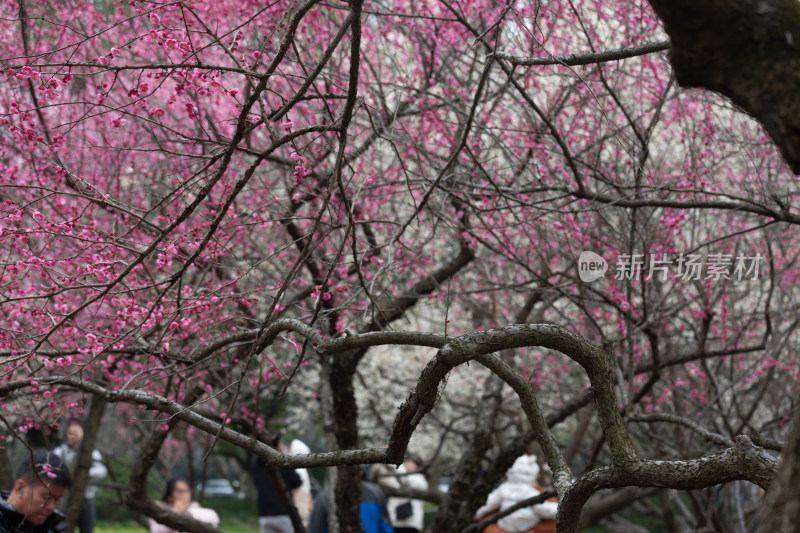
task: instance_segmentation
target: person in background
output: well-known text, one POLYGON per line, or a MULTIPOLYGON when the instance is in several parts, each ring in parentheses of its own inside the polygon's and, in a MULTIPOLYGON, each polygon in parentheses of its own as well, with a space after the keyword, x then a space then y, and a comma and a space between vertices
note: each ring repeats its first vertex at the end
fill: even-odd
POLYGON ((58 533, 63 531, 65 517, 56 510, 60 499, 72 483, 71 475, 65 462, 61 457, 51 452, 40 450, 27 455, 21 462, 16 473, 16 478, 10 491, 0 491, 0 533, 58 533))
MULTIPOLYGON (((77 523, 80 533, 93 533, 96 519, 95 495, 98 488, 92 483, 107 476, 107 467, 103 464, 101 453, 97 450, 92 450, 92 460, 89 472, 89 482, 86 487, 77 523)), ((84 432, 80 422, 72 419, 68 424, 66 435, 67 441, 54 449, 55 453, 74 469, 77 463, 77 454, 83 440, 84 432)))
MULTIPOLYGON (((301 468, 296 470, 301 479, 301 485, 293 491, 293 499, 304 526, 307 528, 310 515, 313 503, 311 491, 311 482, 307 469, 301 468)), ((289 451, 290 455, 309 454, 311 449, 303 442, 295 438, 290 444, 289 451)))
MULTIPOLYGON (((420 533, 423 528, 424 517, 423 502, 417 499, 390 497, 387 504, 390 518, 395 533, 420 533)), ((387 487, 400 488, 408 488, 426 491, 429 487, 424 475, 418 472, 418 464, 409 458, 404 464, 397 468, 396 473, 401 475, 394 476, 392 475, 382 478, 387 487)))
MULTIPOLYGON (((505 510, 519 502, 537 496, 541 492, 535 487, 540 469, 534 455, 522 455, 516 459, 512 466, 506 473, 506 480, 488 495, 485 505, 476 511, 475 518, 479 520, 486 518, 489 514, 505 510)), ((547 501, 542 503, 519 509, 504 517, 485 529, 483 533, 536 533, 535 528, 541 523, 555 523, 558 507, 558 502, 547 501)))
MULTIPOLYGON (((286 507, 281 499, 277 488, 273 482, 266 464, 256 456, 251 463, 251 469, 257 494, 260 533, 293 533, 294 529, 286 507)), ((295 470, 282 468, 278 470, 284 483, 289 492, 301 486, 301 477, 295 470)), ((283 446, 280 440, 280 434, 276 434, 270 445, 275 449, 282 452, 283 446)))
MULTIPOLYGON (((182 478, 171 478, 166 485, 162 500, 173 512, 180 514, 185 514, 196 520, 206 523, 215 527, 219 526, 219 516, 214 510, 202 507, 196 502, 192 501, 192 491, 187 481, 182 478)), ((159 523, 151 518, 149 522, 149 529, 150 533, 176 533, 176 531, 165 525, 159 523)))
MULTIPOLYGON (((362 465, 362 479, 360 485, 361 491, 359 508, 362 526, 365 533, 394 533, 390 523, 387 505, 387 498, 378 485, 372 482, 370 477, 371 469, 368 465, 362 465)), ((309 524, 308 533, 328 533, 328 515, 327 490, 322 490, 315 501, 309 524)))

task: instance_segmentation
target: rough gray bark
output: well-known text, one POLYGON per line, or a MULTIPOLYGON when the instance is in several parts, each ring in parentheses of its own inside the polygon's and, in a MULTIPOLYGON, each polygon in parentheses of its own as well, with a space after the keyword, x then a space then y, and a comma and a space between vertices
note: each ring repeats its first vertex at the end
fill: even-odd
POLYGON ((687 461, 655 461, 639 459, 625 465, 602 467, 582 475, 570 488, 560 502, 557 524, 559 533, 572 533, 577 531, 582 509, 590 496, 601 489, 628 487, 648 487, 671 488, 681 490, 694 490, 729 482, 739 479, 753 482, 766 489, 776 473, 778 463, 776 459, 757 446, 746 436, 738 436, 734 446, 718 453, 687 461))
POLYGON ((800 174, 800 3, 796 0, 648 0, 663 22, 671 41, 670 60, 680 85, 688 87, 703 87, 727 96, 736 104, 756 118, 766 129, 795 174, 800 174))
MULTIPOLYGON (((593 343, 565 328, 550 324, 516 324, 468 334, 452 339, 430 334, 422 342, 420 333, 379 332, 328 340, 308 326, 292 320, 284 320, 267 327, 255 342, 267 347, 281 331, 293 331, 307 338, 321 354, 334 359, 365 341, 374 346, 387 343, 439 345, 440 350, 423 371, 415 389, 399 410, 387 448, 345 449, 330 453, 288 457, 251 437, 237 432, 167 399, 134 391, 108 390, 97 384, 71 378, 58 378, 59 386, 69 386, 115 402, 121 401, 144 405, 170 415, 169 426, 184 421, 254 453, 272 465, 294 467, 353 465, 378 462, 396 464, 404 457, 408 440, 420 421, 436 404, 447 374, 455 367, 471 361, 479 362, 491 370, 517 393, 535 438, 554 472, 554 483, 561 499, 558 520, 559 532, 576 531, 584 504, 591 495, 602 489, 636 486, 692 490, 740 479, 767 487, 775 474, 777 461, 745 436, 739 436, 735 446, 712 455, 684 461, 653 461, 640 457, 633 446, 615 394, 615 380, 610 345, 593 343), (501 350, 537 346, 559 351, 582 366, 590 379, 591 390, 605 440, 609 448, 611 464, 584 474, 573 482, 573 475, 548 429, 558 416, 544 418, 528 381, 495 354, 501 350)), ((131 490, 126 499, 128 506, 182 530, 212 532, 215 528, 181 519, 147 499, 146 478, 166 432, 156 430, 144 447, 131 476, 131 490)), ((26 379, 0 385, 0 394, 28 386, 26 379)), ((203 391, 194 391, 186 396, 190 405, 203 391)), ((50 380, 44 377, 41 382, 47 384, 50 380)))

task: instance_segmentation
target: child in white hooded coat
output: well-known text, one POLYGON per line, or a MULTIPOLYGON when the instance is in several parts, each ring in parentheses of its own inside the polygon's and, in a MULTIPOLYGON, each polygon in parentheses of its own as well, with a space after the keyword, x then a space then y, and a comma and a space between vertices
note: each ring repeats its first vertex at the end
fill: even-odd
MULTIPOLYGON (((485 504, 476 513, 476 518, 481 518, 490 513, 502 511, 521 501, 537 496, 541 493, 534 487, 539 473, 539 468, 535 456, 523 455, 518 458, 507 472, 505 481, 490 493, 485 504)), ((509 533, 516 533, 528 531, 538 524, 540 520, 554 520, 559 506, 556 502, 544 502, 526 508, 520 509, 501 519, 497 523, 498 527, 509 533)))

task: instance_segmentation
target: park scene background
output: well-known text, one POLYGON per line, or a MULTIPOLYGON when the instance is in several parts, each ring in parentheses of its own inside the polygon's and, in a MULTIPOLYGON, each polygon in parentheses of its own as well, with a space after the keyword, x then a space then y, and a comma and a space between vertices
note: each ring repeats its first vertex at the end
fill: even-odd
MULTIPOLYGON (((800 169, 800 5, 794 0, 747 1, 573 0, 550 2, 427 1, 67 0, 60 2, 17 0, 0 5, 0 435, 0 481, 8 482, 14 462, 31 446, 52 448, 70 418, 84 421, 86 447, 102 451, 114 473, 102 494, 103 521, 154 514, 160 485, 172 473, 244 483, 243 458, 258 457, 273 467, 310 468, 335 503, 338 532, 357 532, 360 465, 418 461, 432 488, 426 494, 429 531, 479 531, 474 514, 517 457, 532 453, 550 470, 546 485, 559 500, 558 531, 782 531, 797 495, 798 384, 798 184, 800 169), (311 454, 287 455, 267 445, 275 431, 310 444, 311 454)), ((234 498, 211 502, 242 517, 248 501, 234 498)))

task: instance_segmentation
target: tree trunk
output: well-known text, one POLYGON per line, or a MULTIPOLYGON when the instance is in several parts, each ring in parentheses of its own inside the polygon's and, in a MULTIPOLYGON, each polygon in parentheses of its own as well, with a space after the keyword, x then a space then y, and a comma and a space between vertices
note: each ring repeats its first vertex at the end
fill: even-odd
POLYGON ((756 118, 766 129, 795 174, 800 174, 800 3, 796 0, 650 0, 649 2, 663 22, 671 41, 670 60, 679 83, 688 87, 703 87, 722 94, 756 118))
POLYGON ((76 464, 71 465, 73 477, 73 484, 68 494, 65 512, 67 519, 67 533, 71 533, 74 531, 84 498, 84 494, 89 481, 89 470, 92 465, 92 454, 96 445, 100 425, 107 403, 103 397, 97 396, 91 396, 88 418, 81 423, 84 429, 84 436, 76 456, 76 464))
POLYGON ((758 533, 770 533, 775 532, 790 533, 800 531, 800 495, 797 490, 800 485, 800 410, 796 410, 792 420, 791 432, 783 450, 783 459, 776 476, 765 499, 760 517, 757 521, 759 525, 758 533))
MULTIPOLYGON (((358 449, 357 407, 353 381, 356 366, 350 363, 356 355, 351 352, 335 358, 331 365, 329 378, 332 392, 332 417, 334 421, 334 435, 339 449, 358 449)), ((336 484, 334 490, 334 497, 336 513, 336 521, 339 533, 358 533, 363 531, 359 512, 361 469, 356 466, 337 466, 336 484)))

